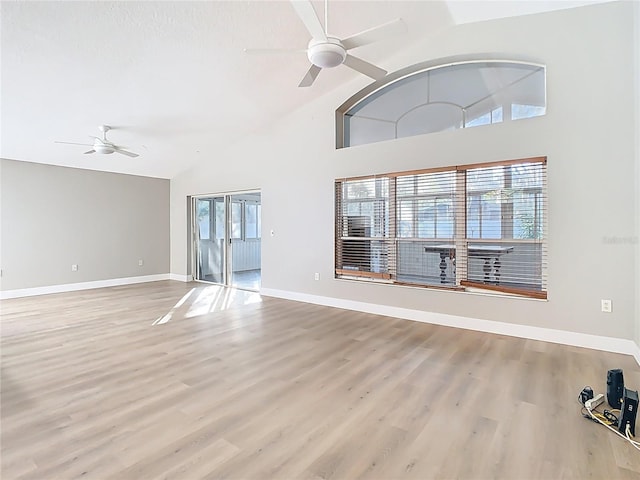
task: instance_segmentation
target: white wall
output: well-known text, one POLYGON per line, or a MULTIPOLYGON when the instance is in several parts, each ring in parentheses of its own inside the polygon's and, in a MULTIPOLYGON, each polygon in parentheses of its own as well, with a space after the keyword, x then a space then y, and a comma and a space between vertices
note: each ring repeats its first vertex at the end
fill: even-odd
MULTIPOLYGON (((635 171, 636 187, 635 191, 636 197, 636 220, 635 243, 636 265, 636 285, 640 285, 640 2, 634 2, 635 14, 635 35, 633 43, 635 47, 634 61, 635 69, 634 81, 635 87, 635 143, 636 147, 635 152, 635 171)), ((635 295, 636 309, 635 313, 636 323, 635 342, 640 346, 640 288, 636 288, 635 295)))
POLYGON ((61 167, 1 159, 1 244, 0 253, 2 273, 1 290, 6 291, 163 274, 169 273, 169 180, 61 167), (71 271, 71 264, 78 264, 78 271, 71 271), (137 265, 142 258, 143 266, 137 265))
POLYGON ((637 231, 636 180, 633 174, 638 162, 634 120, 633 3, 624 2, 458 26, 397 55, 384 66, 393 71, 419 62, 456 55, 485 53, 488 58, 532 60, 547 65, 548 115, 541 117, 491 126, 422 136, 344 149, 335 151, 334 110, 368 82, 361 76, 264 131, 245 139, 241 145, 235 145, 171 181, 171 273, 187 274, 186 195, 210 192, 261 189, 263 208, 262 286, 267 288, 474 318, 629 339, 637 338, 634 317, 638 311, 637 244, 609 240, 633 237, 637 231), (548 301, 504 298, 335 280, 333 276, 334 206, 334 178, 385 172, 537 156, 548 156, 549 232, 548 301), (600 298, 613 300, 613 314, 600 313, 600 298), (314 281, 314 272, 320 272, 320 281, 314 281))

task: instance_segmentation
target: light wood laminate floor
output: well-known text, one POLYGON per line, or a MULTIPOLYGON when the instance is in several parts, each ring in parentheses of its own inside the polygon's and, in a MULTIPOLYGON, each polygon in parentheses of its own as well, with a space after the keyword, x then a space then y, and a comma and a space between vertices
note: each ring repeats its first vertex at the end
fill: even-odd
POLYGON ((2 305, 1 454, 2 479, 190 479, 209 478, 285 479, 392 479, 469 478, 488 479, 603 478, 640 479, 640 453, 614 434, 581 416, 577 396, 585 384, 604 392, 607 369, 623 368, 627 386, 640 388, 640 371, 632 357, 439 326, 271 298, 212 286, 168 281, 4 301, 2 305))

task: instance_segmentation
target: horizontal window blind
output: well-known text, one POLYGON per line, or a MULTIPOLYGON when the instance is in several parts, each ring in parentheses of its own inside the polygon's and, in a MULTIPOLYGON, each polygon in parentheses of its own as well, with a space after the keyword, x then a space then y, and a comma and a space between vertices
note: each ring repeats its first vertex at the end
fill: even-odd
POLYGON ((456 171, 449 169, 444 171, 436 171, 396 176, 396 209, 398 221, 397 228, 397 268, 395 277, 399 282, 426 285, 453 286, 456 282, 451 268, 440 268, 441 262, 439 245, 448 245, 444 257, 454 248, 456 213, 456 171))
POLYGON ((393 249, 393 240, 389 233, 389 177, 375 177, 356 180, 336 181, 336 270, 337 274, 383 279, 390 279, 391 264, 390 253, 393 249))
POLYGON ((543 275, 547 265, 547 254, 544 243, 547 202, 546 195, 546 170, 544 161, 527 163, 490 166, 466 169, 466 222, 467 278, 462 280, 462 284, 467 286, 494 287, 505 290, 541 292, 546 290, 546 280, 543 275))
POLYGON ((546 231, 547 208, 546 187, 546 157, 407 172, 396 172, 384 175, 336 180, 336 219, 335 268, 337 277, 352 277, 406 284, 459 289, 477 288, 546 299, 546 272, 547 268, 546 231))

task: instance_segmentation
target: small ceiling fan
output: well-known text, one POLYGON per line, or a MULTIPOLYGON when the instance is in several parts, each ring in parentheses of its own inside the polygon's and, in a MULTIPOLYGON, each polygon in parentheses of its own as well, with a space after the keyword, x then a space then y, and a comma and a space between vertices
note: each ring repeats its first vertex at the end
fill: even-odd
POLYGON ((355 70, 376 80, 385 77, 387 71, 346 52, 352 49, 373 43, 393 35, 406 32, 406 25, 402 19, 397 19, 343 39, 329 35, 327 28, 328 20, 328 0, 325 0, 325 24, 323 28, 310 0, 291 0, 291 4, 309 32, 312 37, 306 50, 247 49, 244 49, 248 53, 285 53, 306 52, 308 58, 312 65, 300 83, 298 87, 307 87, 311 86, 323 68, 332 68, 343 64, 355 70))
POLYGON ((84 152, 86 154, 91 154, 95 153, 104 154, 111 154, 115 152, 131 157, 138 157, 138 154, 125 150, 121 147, 109 141, 106 136, 108 131, 112 129, 110 126, 102 125, 98 127, 103 134, 102 138, 93 136, 88 136, 94 139, 94 144, 88 144, 68 142, 56 141, 54 143, 75 145, 92 146, 91 150, 84 152))

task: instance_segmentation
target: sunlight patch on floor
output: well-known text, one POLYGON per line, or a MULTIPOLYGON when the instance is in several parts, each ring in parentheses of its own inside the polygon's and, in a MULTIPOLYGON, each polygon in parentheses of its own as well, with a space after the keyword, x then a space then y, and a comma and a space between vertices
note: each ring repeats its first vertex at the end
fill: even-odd
POLYGON ((211 286, 205 288, 194 302, 184 317, 188 318, 218 311, 223 311, 235 306, 240 306, 262 302, 259 293, 219 286, 211 286))
POLYGON ((196 288, 192 288, 189 292, 184 295, 171 309, 168 313, 161 317, 160 317, 153 322, 152 325, 156 325, 163 324, 167 323, 171 318, 174 312, 184 304, 188 298, 192 295, 196 288))
POLYGON ((226 310, 233 307, 260 303, 262 300, 258 292, 254 292, 225 287, 217 285, 213 285, 202 288, 193 288, 186 294, 164 315, 155 320, 152 325, 167 324, 175 314, 177 310, 183 307, 187 309, 183 316, 185 318, 192 318, 214 312, 226 310), (191 304, 184 305, 191 296, 191 304))

